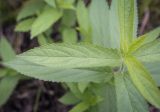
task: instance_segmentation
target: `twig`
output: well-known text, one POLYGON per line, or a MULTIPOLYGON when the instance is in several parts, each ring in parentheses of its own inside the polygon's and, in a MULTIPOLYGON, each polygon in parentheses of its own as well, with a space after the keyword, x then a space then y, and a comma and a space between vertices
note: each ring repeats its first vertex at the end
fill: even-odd
POLYGON ((150 14, 149 10, 150 9, 146 8, 145 13, 143 18, 141 27, 140 28, 140 34, 143 34, 145 30, 147 24, 149 20, 150 14))

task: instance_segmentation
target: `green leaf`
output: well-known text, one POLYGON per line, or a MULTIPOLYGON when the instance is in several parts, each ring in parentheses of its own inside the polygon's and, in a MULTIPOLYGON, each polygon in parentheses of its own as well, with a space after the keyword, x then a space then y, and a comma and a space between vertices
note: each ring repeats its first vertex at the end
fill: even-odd
POLYGON ((89 84, 89 82, 85 82, 83 83, 78 83, 78 87, 81 93, 85 93, 84 92, 87 88, 89 84))
POLYGON ((127 75, 129 74, 115 74, 115 82, 117 103, 117 112, 148 112, 148 108, 147 104, 141 95, 132 83, 128 76, 127 75))
POLYGON ((57 3, 60 8, 67 9, 75 9, 74 6, 74 0, 57 0, 57 3))
POLYGON ((63 40, 63 42, 70 43, 77 43, 77 33, 75 29, 69 28, 64 28, 62 32, 63 40))
MULTIPOLYGON (((48 45, 33 49, 29 51, 24 53, 17 56, 16 60, 21 60, 21 59, 29 62, 43 66, 61 69, 70 68, 86 68, 97 67, 110 66, 112 67, 119 66, 120 62, 120 58, 117 50, 109 49, 96 46, 89 44, 52 44, 48 45)), ((14 63, 12 62, 9 64, 13 65, 14 63)))
POLYGON ((135 51, 143 45, 151 42, 155 40, 160 34, 160 27, 157 28, 152 31, 141 36, 137 39, 134 41, 133 42, 130 46, 129 49, 129 53, 130 53, 135 51))
POLYGON ((84 112, 89 108, 89 104, 86 102, 82 102, 80 103, 73 107, 74 108, 69 111, 70 112, 84 112))
POLYGON ((83 101, 89 104, 89 108, 90 107, 94 106, 100 103, 101 101, 102 103, 102 99, 103 100, 101 96, 93 95, 94 94, 90 91, 86 91, 83 95, 83 101))
POLYGON ((7 41, 5 37, 3 37, 2 39, 1 37, 0 44, 0 54, 3 60, 3 61, 7 61, 12 60, 15 56, 15 54, 11 46, 8 41, 7 41))
POLYGON ((145 34, 139 37, 140 38, 145 38, 142 45, 146 44, 153 41, 160 36, 160 27, 156 28, 148 33, 145 34))
POLYGON ((79 102, 81 101, 75 97, 77 96, 74 96, 74 94, 70 92, 68 92, 58 100, 60 101, 60 102, 66 105, 73 105, 78 103, 79 102))
POLYGON ((101 2, 100 2, 97 0, 92 0, 92 1, 89 7, 89 17, 91 22, 92 36, 92 40, 94 44, 99 45, 105 47, 111 47, 115 44, 112 45, 110 39, 111 39, 109 29, 109 7, 106 1, 107 0, 101 0, 101 2))
POLYGON ((110 79, 111 75, 111 74, 107 72, 103 71, 103 72, 93 70, 81 69, 54 69, 52 68, 39 65, 26 61, 20 59, 16 59, 12 61, 12 64, 9 63, 6 65, 16 70, 22 74, 32 77, 37 78, 41 80, 57 82, 102 82, 106 80, 108 80, 108 76, 110 79))
POLYGON ((48 42, 46 38, 43 34, 42 34, 38 36, 38 42, 40 45, 44 45, 48 44, 48 42))
POLYGON ((97 112, 95 105, 94 107, 89 108, 86 112, 97 112))
POLYGON ((92 2, 90 6, 90 18, 92 25, 92 31, 93 41, 94 43, 105 47, 118 48, 120 47, 120 37, 121 39, 121 48, 124 49, 128 48, 128 45, 126 44, 130 44, 132 42, 133 38, 135 38, 137 34, 137 26, 138 22, 137 15, 137 7, 136 0, 113 0, 111 5, 111 9, 109 11, 109 7, 106 1, 107 0, 101 0, 101 2, 100 2, 96 0, 92 0, 92 2))
POLYGON ((82 39, 86 42, 91 42, 91 26, 89 18, 89 14, 88 10, 85 6, 84 2, 80 0, 77 5, 76 14, 77 14, 77 18, 79 26, 79 29, 81 33, 84 37, 84 39, 82 39))
POLYGON ((88 11, 87 7, 86 7, 84 2, 82 1, 78 1, 76 12, 78 21, 81 27, 83 27, 83 30, 84 28, 87 32, 89 28, 90 23, 89 25, 89 18, 88 11))
POLYGON ((64 10, 63 13, 62 21, 62 25, 64 25, 68 27, 72 27, 75 26, 76 20, 76 15, 75 11, 71 10, 64 10))
POLYGON ((110 33, 109 31, 110 35, 109 34, 107 38, 110 38, 107 40, 110 40, 111 47, 116 48, 118 48, 119 50, 120 46, 120 27, 118 17, 119 19, 118 14, 118 9, 117 0, 112 0, 109 12, 109 27, 110 33))
POLYGON ((33 24, 31 30, 31 34, 32 38, 42 33, 52 26, 62 15, 62 12, 57 9, 50 7, 45 7, 44 11, 40 14, 33 24))
POLYGON ((102 97, 103 99, 104 100, 96 105, 98 106, 95 106, 94 110, 97 110, 94 112, 117 112, 116 109, 117 111, 116 104, 116 97, 115 86, 113 84, 107 83, 103 83, 99 84, 96 84, 93 86, 92 87, 93 90, 96 94, 97 95, 102 97))
POLYGON ((7 69, 1 68, 0 69, 0 79, 6 75, 8 71, 7 69))
POLYGON ((23 7, 19 13, 17 19, 18 21, 27 17, 34 15, 44 7, 44 2, 41 0, 28 0, 28 1, 24 3, 23 7))
POLYGON ((16 75, 12 76, 6 76, 2 79, 0 81, 0 106, 1 106, 6 103, 6 102, 10 96, 17 84, 19 79, 18 76, 14 76, 16 75))
POLYGON ((35 19, 36 18, 29 18, 31 19, 27 19, 20 22, 16 25, 15 31, 22 32, 28 32, 30 30, 33 23, 35 19))
POLYGON ((160 55, 160 40, 158 39, 156 40, 144 45, 138 49, 133 53, 133 55, 143 62, 153 62, 160 61, 160 57, 159 59, 160 55))
POLYGON ((56 8, 56 1, 54 0, 44 0, 47 4, 55 8, 56 8))
POLYGON ((131 57, 127 57, 125 60, 127 66, 131 79, 132 80, 134 84, 140 92, 144 97, 145 99, 158 108, 160 108, 160 92, 158 88, 157 88, 155 83, 153 79, 152 78, 149 73, 140 62, 138 62, 136 58, 129 56, 131 57))
POLYGON ((116 8, 117 6, 115 13, 116 13, 118 17, 118 21, 119 25, 118 23, 120 30, 119 28, 120 32, 120 42, 121 50, 122 48, 125 52, 127 50, 129 45, 133 40, 133 39, 137 37, 136 34, 137 36, 137 24, 138 26, 137 19, 137 6, 136 2, 138 1, 134 0, 115 0, 115 4, 117 5, 116 8))
POLYGON ((80 100, 84 99, 83 98, 83 95, 80 91, 78 87, 77 83, 66 83, 66 84, 71 92, 80 100))
POLYGON ((146 62, 144 64, 147 69, 148 69, 151 74, 153 78, 156 82, 156 83, 160 88, 160 62, 154 62, 150 63, 146 62))

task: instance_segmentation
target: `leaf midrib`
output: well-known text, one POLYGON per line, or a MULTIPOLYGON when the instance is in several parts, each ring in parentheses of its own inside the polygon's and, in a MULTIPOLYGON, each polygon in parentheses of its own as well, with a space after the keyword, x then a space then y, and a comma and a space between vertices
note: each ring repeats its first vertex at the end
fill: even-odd
POLYGON ((55 58, 73 58, 71 59, 75 58, 80 59, 82 58, 85 59, 83 58, 88 59, 97 59, 104 60, 102 59, 111 60, 119 60, 119 58, 109 58, 95 57, 85 57, 81 56, 83 57, 79 57, 75 56, 77 57, 69 56, 37 56, 31 55, 33 56, 28 55, 26 56, 16 56, 18 57, 22 57, 20 58, 25 57, 23 58, 28 57, 41 57, 48 58, 46 57, 55 58))

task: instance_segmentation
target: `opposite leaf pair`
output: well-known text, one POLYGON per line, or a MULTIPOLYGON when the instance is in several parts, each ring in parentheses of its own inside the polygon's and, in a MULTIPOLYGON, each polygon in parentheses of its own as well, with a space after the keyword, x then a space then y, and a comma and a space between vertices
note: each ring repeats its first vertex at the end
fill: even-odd
MULTIPOLYGON (((65 82, 98 82, 103 80, 111 76, 111 73, 107 73, 107 70, 104 69, 102 72, 100 69, 94 69, 97 68, 103 68, 109 66, 113 68, 113 74, 119 72, 120 74, 126 72, 125 68, 124 64, 126 64, 128 71, 133 82, 137 88, 146 99, 151 103, 157 107, 159 107, 160 105, 160 100, 158 100, 160 97, 160 93, 153 80, 149 73, 143 66, 135 57, 139 49, 143 49, 145 47, 143 46, 148 46, 148 43, 139 48, 137 48, 137 50, 133 52, 133 57, 131 53, 128 54, 129 50, 126 54, 122 53, 122 54, 117 50, 110 49, 96 46, 89 44, 88 45, 84 44, 70 45, 72 44, 53 44, 44 46, 37 48, 34 49, 24 53, 17 56, 13 61, 6 63, 6 65, 10 66, 20 72, 26 75, 30 76, 44 80, 56 81, 65 82), (114 71, 115 66, 119 68, 119 70, 114 71), (122 70, 121 69, 121 64, 124 66, 122 70), (120 57, 123 56, 125 57, 120 57)), ((153 49, 150 53, 149 51, 148 53, 152 59, 152 55, 155 56, 154 51, 158 54, 155 55, 160 55, 155 51, 153 49)), ((141 52, 146 56, 148 56, 144 54, 150 49, 146 49, 141 52)), ((160 47, 155 44, 151 47, 155 48, 154 46, 160 47)), ((136 41, 132 43, 130 47, 135 44, 136 41)), ((140 41, 142 42, 136 42, 139 44, 145 41, 140 41)), ((137 56, 138 59, 141 56, 137 56)), ((156 30, 159 31, 159 29, 156 30)), ((141 58, 144 59, 146 58, 141 58)))

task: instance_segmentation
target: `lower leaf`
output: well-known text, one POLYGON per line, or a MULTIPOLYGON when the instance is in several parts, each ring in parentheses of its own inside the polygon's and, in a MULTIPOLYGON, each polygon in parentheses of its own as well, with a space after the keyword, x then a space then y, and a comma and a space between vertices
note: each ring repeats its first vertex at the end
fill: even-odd
POLYGON ((19 78, 20 77, 13 75, 15 76, 6 76, 0 80, 0 106, 1 106, 6 103, 6 102, 10 96, 18 82, 19 78))
POLYGON ((158 108, 160 108, 160 92, 158 88, 157 88, 155 83, 153 79, 152 78, 149 73, 139 61, 137 61, 137 59, 133 57, 127 57, 125 61, 129 72, 131 78, 133 82, 137 88, 140 92, 145 98, 147 100, 152 104, 158 108))
POLYGON ((137 90, 127 75, 128 74, 116 74, 115 77, 115 83, 117 103, 117 112, 148 112, 148 109, 147 104, 141 95, 137 90))
POLYGON ((90 105, 86 102, 82 102, 78 104, 71 110, 68 112, 84 112, 88 109, 90 105))
MULTIPOLYGON (((103 98, 102 102, 101 102, 94 107, 92 108, 96 111, 94 112, 117 112, 116 105, 116 99, 115 86, 113 84, 105 83, 100 83, 102 84, 98 84, 94 85, 92 89, 93 89, 97 96, 99 95, 100 96, 103 98)), ((93 111, 94 110, 90 111, 93 112, 93 111)))

